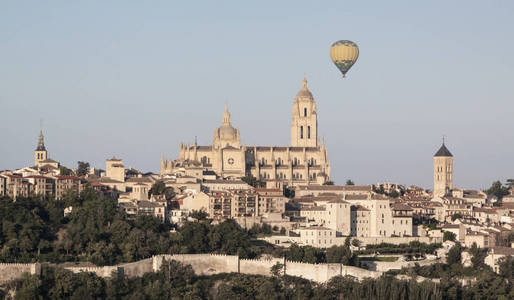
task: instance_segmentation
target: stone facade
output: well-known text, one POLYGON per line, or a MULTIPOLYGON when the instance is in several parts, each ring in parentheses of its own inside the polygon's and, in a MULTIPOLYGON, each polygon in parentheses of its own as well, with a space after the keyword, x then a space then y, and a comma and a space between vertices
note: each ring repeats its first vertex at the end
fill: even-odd
POLYGON ((321 144, 318 135, 318 126, 316 104, 307 86, 307 82, 304 77, 302 87, 295 99, 293 105, 291 131, 291 146, 251 146, 241 145, 239 130, 233 127, 230 121, 230 114, 226 106, 223 115, 221 127, 215 129, 212 145, 205 146, 181 144, 179 156, 176 160, 161 158, 161 175, 173 174, 185 169, 196 168, 202 170, 214 171, 218 176, 226 178, 239 178, 245 176, 253 176, 262 180, 270 180, 281 179, 293 186, 304 184, 322 184, 330 179, 330 164, 328 158, 328 153, 323 140, 321 144))

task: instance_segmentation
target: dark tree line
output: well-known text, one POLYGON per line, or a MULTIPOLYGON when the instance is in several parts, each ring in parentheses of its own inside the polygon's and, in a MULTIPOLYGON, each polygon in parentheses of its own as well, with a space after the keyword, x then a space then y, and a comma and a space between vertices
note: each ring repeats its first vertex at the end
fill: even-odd
POLYGON ((93 190, 87 189, 79 195, 68 193, 63 200, 44 200, 37 197, 29 198, 18 198, 16 202, 6 198, 0 199, 0 262, 31 262, 38 261, 59 263, 66 261, 90 261, 98 265, 107 265, 140 260, 156 254, 169 253, 207 253, 214 252, 228 254, 237 254, 244 258, 255 257, 261 253, 261 248, 252 244, 253 235, 242 229, 233 219, 216 225, 210 224, 208 220, 187 223, 175 232, 171 232, 171 226, 151 216, 139 216, 135 218, 127 218, 126 214, 118 209, 115 200, 98 196, 93 190), (72 212, 64 218, 64 207, 73 206, 72 212))

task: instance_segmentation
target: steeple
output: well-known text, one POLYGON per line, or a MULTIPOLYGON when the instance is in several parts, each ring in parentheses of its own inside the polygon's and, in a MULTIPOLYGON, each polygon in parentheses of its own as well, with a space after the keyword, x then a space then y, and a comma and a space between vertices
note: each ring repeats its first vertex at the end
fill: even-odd
POLYGON ((44 136, 42 132, 42 130, 40 130, 40 134, 38 140, 38 144, 36 150, 37 151, 46 151, 46 149, 44 143, 44 136))
POLYGON ((311 92, 309 90, 307 86, 307 81, 305 75, 303 76, 301 88, 296 95, 293 104, 291 130, 291 146, 296 147, 315 147, 319 146, 317 119, 316 104, 311 92))
POLYGON ((230 125, 230 114, 228 110, 228 104, 225 105, 225 110, 223 114, 223 118, 222 123, 224 125, 230 125))

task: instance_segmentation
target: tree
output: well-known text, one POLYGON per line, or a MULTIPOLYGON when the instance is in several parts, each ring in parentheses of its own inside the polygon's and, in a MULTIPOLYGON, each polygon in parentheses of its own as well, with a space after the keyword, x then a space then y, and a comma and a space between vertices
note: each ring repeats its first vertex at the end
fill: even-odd
POLYGON ((459 264, 460 266, 461 262, 461 259, 462 247, 457 243, 450 249, 447 255, 447 263, 448 265, 459 264))
POLYGON ((87 162, 78 161, 77 174, 77 176, 84 176, 88 174, 89 172, 90 166, 91 165, 87 162))
POLYGON ((361 242, 357 239, 353 239, 352 242, 352 246, 359 248, 360 248, 361 244, 361 242))
POLYGON ((510 256, 505 256, 501 258, 498 260, 499 270, 499 274, 503 277, 512 281, 514 278, 514 259, 513 257, 509 255, 510 256))
POLYGON ((456 239, 456 234, 452 232, 448 231, 445 231, 443 235, 443 241, 447 241, 447 240, 451 241, 455 241, 456 239))
POLYGON ((334 182, 332 181, 326 181, 326 182, 322 184, 324 185, 334 185, 334 182))
POLYGON ((257 177, 251 176, 243 176, 245 177, 241 177, 242 182, 243 181, 249 185, 256 188, 259 188, 264 186, 264 182, 261 181, 256 178, 257 177))
POLYGON ((488 195, 492 195, 496 196, 499 201, 505 196, 509 194, 509 190, 508 187, 503 186, 501 182, 500 181, 497 181, 493 182, 490 188, 486 190, 486 192, 488 195))
POLYGON ((272 275, 276 277, 280 277, 283 273, 284 268, 284 264, 279 263, 277 262, 276 264, 272 266, 270 271, 272 275))
POLYGON ((388 195, 389 197, 396 198, 400 196, 400 193, 396 190, 392 190, 388 195))
POLYGON ((174 197, 175 195, 174 191, 172 187, 166 187, 165 183, 161 180, 159 180, 154 183, 149 191, 150 195, 163 195, 167 198, 165 199, 170 199, 174 197))
POLYGON ((356 184, 350 179, 349 178, 346 182, 347 187, 348 186, 352 186, 356 184))
POLYGON ((60 166, 59 169, 59 174, 62 175, 66 176, 74 174, 72 173, 74 172, 70 169, 64 166, 60 166))
POLYGON ((451 220, 454 221, 457 219, 461 219, 464 217, 460 214, 458 213, 456 213, 451 216, 451 220))
POLYGON ((484 260, 487 255, 487 252, 482 249, 478 248, 476 243, 474 241, 471 248, 470 249, 470 253, 472 256, 471 261, 473 265, 473 268, 477 270, 483 267, 484 265, 484 260))
POLYGON ((205 220, 208 216, 207 212, 206 212, 203 210, 193 210, 191 214, 191 217, 199 221, 205 220))

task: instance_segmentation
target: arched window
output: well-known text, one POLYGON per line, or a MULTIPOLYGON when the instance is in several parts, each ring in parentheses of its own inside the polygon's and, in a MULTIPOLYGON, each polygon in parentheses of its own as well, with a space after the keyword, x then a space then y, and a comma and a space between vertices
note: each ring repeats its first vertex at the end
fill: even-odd
POLYGON ((300 126, 300 139, 303 139, 303 126, 300 126))
POLYGON ((304 108, 304 115, 306 118, 307 114, 307 108, 304 108))
POLYGON ((307 126, 307 138, 310 139, 311 137, 311 131, 310 128, 311 130, 310 126, 307 126))

